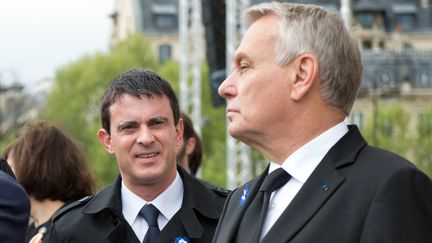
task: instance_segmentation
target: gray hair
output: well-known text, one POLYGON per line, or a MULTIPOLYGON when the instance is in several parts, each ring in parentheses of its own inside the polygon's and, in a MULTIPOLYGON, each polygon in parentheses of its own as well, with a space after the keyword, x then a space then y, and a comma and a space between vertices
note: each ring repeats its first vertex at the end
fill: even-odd
POLYGON ((281 65, 288 64, 301 54, 309 53, 317 57, 319 64, 319 74, 321 95, 327 103, 342 110, 348 116, 356 97, 361 83, 362 69, 361 56, 357 41, 346 28, 343 21, 338 13, 334 12, 330 12, 319 6, 314 5, 272 2, 268 2, 253 6, 245 11, 245 19, 249 25, 265 15, 274 14, 280 18, 279 41, 275 51, 276 55, 275 59, 277 64, 281 65))

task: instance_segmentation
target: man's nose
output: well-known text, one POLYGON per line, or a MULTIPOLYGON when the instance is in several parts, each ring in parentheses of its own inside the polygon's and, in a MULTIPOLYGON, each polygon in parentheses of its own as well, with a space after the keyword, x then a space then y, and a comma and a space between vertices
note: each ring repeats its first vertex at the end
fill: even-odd
POLYGON ((139 129, 139 130, 137 138, 137 143, 141 144, 145 146, 147 146, 151 145, 154 141, 154 135, 152 131, 152 130, 145 126, 144 126, 139 129))

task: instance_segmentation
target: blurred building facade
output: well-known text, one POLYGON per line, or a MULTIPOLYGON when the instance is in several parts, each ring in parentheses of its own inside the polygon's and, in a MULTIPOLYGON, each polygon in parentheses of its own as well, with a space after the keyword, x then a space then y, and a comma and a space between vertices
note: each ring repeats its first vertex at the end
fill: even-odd
POLYGON ((115 12, 111 15, 113 22, 113 30, 111 40, 111 47, 119 41, 135 33, 144 33, 147 38, 151 41, 153 51, 157 56, 160 63, 162 63, 166 60, 171 58, 178 59, 179 55, 179 40, 178 36, 179 18, 179 0, 115 0, 115 12))
POLYGON ((0 137, 16 133, 28 122, 36 118, 44 106, 45 100, 51 88, 53 81, 52 79, 41 80, 33 86, 31 91, 27 90, 17 77, 14 72, 0 70, 0 137))
MULTIPOLYGON (((378 101, 384 107, 396 103, 401 103, 410 114, 411 120, 410 126, 417 131, 417 127, 421 127, 421 122, 431 120, 430 115, 424 114, 424 110, 432 104, 432 11, 431 0, 351 0, 349 10, 350 28, 359 41, 363 56, 364 72, 361 88, 352 113, 348 120, 362 127, 369 120, 373 119, 378 101)), ((142 32, 152 41, 154 50, 161 62, 169 58, 178 59, 179 51, 178 34, 179 0, 116 0, 116 11, 112 14, 113 22, 112 44, 136 32, 142 32)), ((342 0, 290 0, 289 2, 309 3, 321 5, 333 11, 340 11, 342 0)), ((251 4, 265 1, 259 0, 250 0, 251 4)), ((223 33, 224 28, 212 28, 223 33)), ((224 51, 218 51, 221 55, 225 55, 224 51)), ((218 32, 212 34, 218 37, 218 32)), ((203 8, 203 13, 206 7, 208 3, 203 8)), ((206 0, 201 1, 206 4, 206 0)), ((203 16, 204 21, 207 16, 203 16)))

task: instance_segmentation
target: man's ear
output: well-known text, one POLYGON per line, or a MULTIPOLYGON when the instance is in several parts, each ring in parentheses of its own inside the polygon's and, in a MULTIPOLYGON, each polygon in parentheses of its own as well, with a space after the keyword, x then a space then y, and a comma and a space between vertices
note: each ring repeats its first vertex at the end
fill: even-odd
POLYGON ((180 118, 176 126, 176 146, 180 146, 182 145, 181 141, 183 140, 183 136, 184 128, 183 119, 180 118))
POLYGON ((319 71, 318 62, 315 56, 311 54, 306 53, 299 56, 293 62, 296 74, 295 79, 292 85, 292 89, 291 90, 290 95, 292 99, 297 101, 302 99, 312 88, 317 81, 318 83, 318 79, 319 71))
POLYGON ((99 141, 106 151, 111 154, 114 154, 114 151, 112 147, 111 140, 111 135, 104 129, 99 129, 97 133, 97 134, 99 141))
POLYGON ((194 137, 190 137, 186 142, 186 154, 189 155, 194 151, 196 144, 196 138, 194 137))

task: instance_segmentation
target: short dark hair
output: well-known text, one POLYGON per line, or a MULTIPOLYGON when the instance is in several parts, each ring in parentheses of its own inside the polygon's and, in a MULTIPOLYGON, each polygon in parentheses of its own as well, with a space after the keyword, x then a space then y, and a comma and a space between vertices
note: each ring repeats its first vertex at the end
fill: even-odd
POLYGON ((195 138, 196 143, 193 151, 188 158, 189 165, 190 171, 191 169, 191 174, 196 175, 197 172, 201 164, 202 160, 202 148, 201 141, 197 133, 195 132, 192 121, 189 116, 185 113, 181 111, 181 117, 183 121, 184 127, 183 140, 186 141, 190 138, 195 138))
POLYGON ((37 200, 49 199, 54 200, 60 200, 64 202, 76 200, 85 196, 93 194, 96 184, 88 166, 86 158, 71 138, 54 125, 47 122, 35 122, 37 123, 27 125, 22 135, 16 140, 11 148, 15 171, 17 179, 31 197, 32 196, 37 200))
POLYGON ((169 82, 156 73, 150 70, 132 69, 121 74, 111 81, 101 99, 101 107, 100 107, 102 127, 110 134, 110 114, 109 109, 122 95, 127 94, 140 98, 143 96, 152 97, 153 95, 166 96, 169 100, 173 114, 175 124, 178 124, 180 110, 177 97, 169 82))

